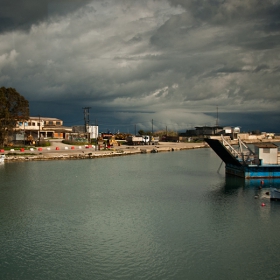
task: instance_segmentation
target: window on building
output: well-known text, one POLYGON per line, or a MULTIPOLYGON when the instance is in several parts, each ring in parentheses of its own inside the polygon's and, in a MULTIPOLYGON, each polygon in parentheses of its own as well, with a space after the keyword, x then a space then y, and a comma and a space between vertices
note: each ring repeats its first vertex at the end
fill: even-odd
POLYGON ((268 148, 264 148, 263 151, 263 153, 270 153, 270 149, 268 148))
POLYGON ((32 122, 32 126, 36 126, 36 123, 34 122, 32 122))
POLYGON ((49 121, 49 125, 53 125, 53 121, 49 121))
POLYGON ((61 125, 61 122, 60 121, 56 121, 56 125, 61 125))

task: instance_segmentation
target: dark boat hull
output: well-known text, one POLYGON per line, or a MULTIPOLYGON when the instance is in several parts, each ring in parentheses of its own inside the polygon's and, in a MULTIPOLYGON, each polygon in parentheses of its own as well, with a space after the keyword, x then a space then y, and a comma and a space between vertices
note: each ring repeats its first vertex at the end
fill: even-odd
POLYGON ((280 166, 278 165, 263 165, 255 166, 257 165, 251 166, 238 166, 227 164, 225 168, 227 174, 229 174, 235 176, 246 178, 258 179, 265 178, 280 178, 280 166))

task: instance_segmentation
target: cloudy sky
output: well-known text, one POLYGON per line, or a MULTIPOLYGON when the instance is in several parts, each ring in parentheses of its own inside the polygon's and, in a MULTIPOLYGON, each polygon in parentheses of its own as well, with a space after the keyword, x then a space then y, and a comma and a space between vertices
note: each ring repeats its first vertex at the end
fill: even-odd
POLYGON ((90 107, 90 123, 97 122, 101 130, 120 131, 133 133, 135 129, 156 130, 164 129, 182 131, 196 126, 215 125, 217 121, 221 125, 241 126, 241 130, 255 130, 279 132, 280 106, 280 0, 97 0, 24 0, 2 0, 0 14, 0 86, 12 87, 30 101, 31 115, 62 118, 67 126, 83 124, 83 107, 90 107))

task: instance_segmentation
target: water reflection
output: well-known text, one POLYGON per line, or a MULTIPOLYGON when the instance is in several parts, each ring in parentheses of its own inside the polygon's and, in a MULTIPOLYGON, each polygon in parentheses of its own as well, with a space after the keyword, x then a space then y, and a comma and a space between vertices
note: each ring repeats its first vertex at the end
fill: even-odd
POLYGON ((280 188, 280 178, 268 179, 270 178, 264 179, 246 179, 234 176, 230 176, 226 175, 223 181, 217 183, 211 190, 211 194, 212 200, 219 201, 223 200, 231 196, 243 196, 246 194, 254 198, 266 199, 270 199, 270 188, 280 188))
POLYGON ((246 179, 238 177, 232 176, 226 176, 225 179, 225 183, 224 188, 227 190, 242 188, 249 188, 266 189, 272 187, 279 188, 280 184, 280 178, 275 178, 255 179, 246 179))

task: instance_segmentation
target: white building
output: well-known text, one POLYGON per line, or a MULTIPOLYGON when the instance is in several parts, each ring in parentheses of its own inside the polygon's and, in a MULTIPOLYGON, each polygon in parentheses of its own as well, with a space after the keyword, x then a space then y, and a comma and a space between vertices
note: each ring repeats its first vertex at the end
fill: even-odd
POLYGON ((88 132, 90 135, 90 139, 97 139, 98 137, 98 126, 88 126, 88 132))
MULTIPOLYGON (((24 135, 26 139, 27 137, 32 138, 36 140, 40 138, 59 138, 63 139, 65 138, 65 134, 70 133, 72 132, 72 128, 66 127, 63 126, 63 122, 61 119, 45 117, 41 117, 37 116, 39 117, 29 117, 28 121, 18 121, 15 129, 16 133, 16 135, 24 135)), ((16 141, 17 140, 22 140, 17 137, 16 141)))

